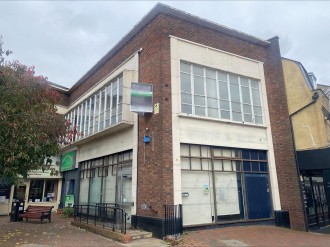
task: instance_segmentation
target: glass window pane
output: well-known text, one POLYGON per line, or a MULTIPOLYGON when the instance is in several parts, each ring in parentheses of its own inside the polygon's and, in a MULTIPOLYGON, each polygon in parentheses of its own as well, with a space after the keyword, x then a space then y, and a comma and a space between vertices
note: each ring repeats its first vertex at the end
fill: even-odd
POLYGON ((214 166, 214 170, 218 171, 222 171, 223 170, 222 165, 222 160, 214 160, 214 164, 213 162, 214 166))
POLYGON ((206 70, 206 76, 207 78, 216 79, 216 71, 215 70, 207 69, 206 70))
POLYGON ((262 108, 260 107, 254 106, 254 114, 257 115, 262 115, 262 108))
POLYGON ((217 75, 218 73, 218 80, 223 81, 225 81, 226 83, 227 79, 227 74, 222 72, 218 72, 217 75))
POLYGON ((236 103, 232 102, 232 111, 237 112, 241 112, 241 104, 240 103, 236 103))
POLYGON ((229 76, 229 80, 230 84, 238 84, 238 77, 239 76, 230 74, 229 76))
POLYGON ((190 159, 188 158, 181 158, 181 169, 189 169, 190 171, 190 159))
POLYGON ((200 150, 200 146, 195 145, 191 145, 190 148, 191 156, 200 157, 201 155, 200 150))
POLYGON ((181 99, 182 103, 191 104, 192 104, 192 96, 191 94, 181 93, 181 99))
POLYGON ((211 170, 211 160, 209 159, 202 159, 202 170, 211 170))
POLYGON ((214 148, 213 150, 215 158, 216 157, 222 157, 222 150, 219 148, 214 148))
POLYGON ((252 160, 258 160, 258 151, 254 150, 252 150, 250 151, 251 159, 252 160))
POLYGON ((204 76, 204 71, 203 67, 202 67, 198 65, 193 65, 193 74, 196 75, 204 76))
POLYGON ((267 160, 267 152, 265 151, 258 151, 259 156, 259 160, 267 160))
POLYGON ((201 95, 205 95, 204 90, 204 78, 196 76, 194 76, 194 93, 197 94, 201 95))
POLYGON ((235 162, 236 170, 237 171, 241 171, 241 161, 233 161, 235 162))
POLYGON ((203 107, 197 107, 196 105, 195 110, 195 115, 201 116, 205 116, 205 108, 203 107))
POLYGON ((230 98, 228 96, 228 87, 226 82, 221 82, 219 83, 220 91, 220 98, 222 99, 226 99, 230 98))
POLYGON ((181 71, 185 72, 190 73, 190 71, 191 65, 183 62, 182 63, 181 61, 180 66, 181 71))
POLYGON ((222 149, 222 157, 231 157, 232 156, 231 153, 232 153, 230 149, 222 149))
POLYGON ((181 92, 186 92, 191 93, 191 78, 189 74, 187 74, 181 73, 181 92))
POLYGON ((221 118, 224 119, 230 119, 230 112, 229 111, 225 111, 221 110, 221 118))
POLYGON ((251 162, 252 166, 252 171, 259 171, 259 166, 258 162, 251 162))
POLYGON ((216 98, 207 98, 207 103, 208 107, 215 108, 219 107, 218 106, 218 102, 216 98))
POLYGON ((223 170, 226 171, 232 171, 232 167, 231 162, 230 160, 223 160, 223 170))
POLYGON ((259 94, 259 90, 255 89, 252 89, 253 104, 259 106, 261 106, 260 96, 259 94))
POLYGON ((252 110, 251 105, 248 105, 244 104, 243 107, 243 112, 245 113, 252 114, 252 110))
POLYGON ((232 114, 233 118, 233 121, 242 121, 242 117, 241 113, 239 113, 233 112, 232 114))
POLYGON ((189 145, 183 144, 180 145, 180 150, 181 156, 189 156, 189 145))
POLYGON ((221 100, 220 103, 220 109, 226 110, 230 110, 230 108, 229 101, 227 101, 221 100))
POLYGON ((267 172, 268 171, 267 167, 267 163, 265 162, 260 162, 260 171, 263 172, 267 172))
POLYGON ((211 153, 210 148, 211 147, 201 146, 201 149, 202 157, 211 157, 211 153))
POLYGON ((192 105, 182 104, 181 107, 182 113, 191 114, 192 114, 192 105))
POLYGON ((194 170, 201 170, 201 161, 200 159, 192 158, 191 159, 191 169, 194 170))
POLYGON ((249 82, 247 78, 241 77, 240 78, 240 82, 242 86, 247 86, 248 87, 249 86, 249 82))
POLYGON ((242 150, 242 158, 245 159, 250 159, 250 157, 249 150, 242 150))
POLYGON ((216 81, 213 79, 208 79, 206 80, 206 84, 207 96, 209 97, 216 98, 217 96, 217 92, 216 81))
POLYGON ((251 114, 244 114, 244 121, 246 122, 253 123, 253 119, 251 114))
POLYGON ((194 104, 200 106, 205 106, 205 97, 201 96, 196 96, 195 94, 194 99, 194 104))
POLYGON ((258 116, 255 116, 255 123, 258 124, 263 124, 263 118, 258 116))
POLYGON ((249 88, 245 87, 241 87, 242 99, 243 103, 251 104, 251 102, 249 88))
POLYGON ((231 100, 236 102, 240 102, 239 87, 238 85, 234 84, 230 84, 230 90, 231 100))
POLYGON ((259 81, 251 79, 251 87, 254 88, 259 89, 259 81))
POLYGON ((246 171, 251 171, 250 162, 248 161, 243 161, 243 170, 246 171))
POLYGON ((208 108, 208 117, 214 118, 218 118, 219 117, 218 114, 218 109, 212 108, 208 108))

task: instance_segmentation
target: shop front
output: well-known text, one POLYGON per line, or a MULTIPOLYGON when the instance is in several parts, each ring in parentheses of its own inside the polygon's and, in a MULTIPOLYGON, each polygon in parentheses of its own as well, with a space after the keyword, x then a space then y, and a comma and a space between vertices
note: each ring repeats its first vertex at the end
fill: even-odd
POLYGON ((0 183, 0 215, 8 215, 11 209, 11 200, 14 186, 11 186, 3 184, 0 183))
POLYGON ((28 173, 28 177, 19 179, 19 184, 15 187, 12 199, 16 201, 21 201, 25 202, 25 209, 30 205, 43 205, 52 206, 55 208, 52 210, 57 210, 60 199, 61 194, 62 180, 61 176, 59 172, 59 167, 56 163, 56 165, 52 165, 43 167, 44 169, 32 170, 28 173))

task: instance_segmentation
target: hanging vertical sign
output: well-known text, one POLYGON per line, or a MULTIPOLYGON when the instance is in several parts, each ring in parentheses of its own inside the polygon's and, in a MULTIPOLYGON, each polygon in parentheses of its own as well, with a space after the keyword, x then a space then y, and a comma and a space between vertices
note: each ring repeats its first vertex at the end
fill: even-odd
POLYGON ((152 113, 153 111, 153 88, 151 84, 140 83, 136 83, 132 82, 131 85, 131 96, 130 109, 132 112, 143 113, 152 113))

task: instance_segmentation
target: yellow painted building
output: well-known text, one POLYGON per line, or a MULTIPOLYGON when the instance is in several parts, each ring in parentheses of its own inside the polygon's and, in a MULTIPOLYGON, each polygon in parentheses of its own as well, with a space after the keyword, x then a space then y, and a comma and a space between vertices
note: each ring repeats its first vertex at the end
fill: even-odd
POLYGON ((323 106, 329 113, 329 100, 323 91, 315 88, 315 84, 310 78, 308 74, 300 62, 295 61, 283 58, 282 62, 285 80, 285 84, 288 104, 289 114, 292 115, 292 123, 293 125, 296 150, 303 150, 323 148, 329 146, 330 136, 330 124, 322 110, 323 106), (319 97, 313 104, 300 111, 300 109, 313 101, 312 97, 316 91, 319 97), (298 110, 298 114, 294 114, 298 110))
POLYGON ((302 188, 302 193, 305 203, 305 211, 309 229, 319 228, 330 224, 329 210, 330 200, 330 149, 329 145, 330 135, 330 127, 329 100, 325 92, 321 89, 317 89, 316 78, 313 73, 308 73, 300 62, 283 58, 282 63, 284 75, 288 106, 295 144, 296 158, 297 166, 299 170, 302 188))

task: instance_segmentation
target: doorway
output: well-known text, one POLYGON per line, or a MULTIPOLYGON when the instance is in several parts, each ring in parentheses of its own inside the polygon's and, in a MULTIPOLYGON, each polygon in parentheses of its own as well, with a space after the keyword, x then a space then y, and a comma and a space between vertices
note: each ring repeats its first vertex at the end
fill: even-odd
POLYGON ((132 191, 132 169, 131 164, 127 165, 121 165, 117 166, 117 174, 116 195, 116 203, 127 213, 128 217, 127 222, 130 223, 131 221, 131 213, 132 201, 131 197, 132 191))
POLYGON ((328 204, 324 183, 324 180, 322 176, 304 176, 305 197, 306 211, 309 229, 313 229, 323 227, 330 224, 328 204))

